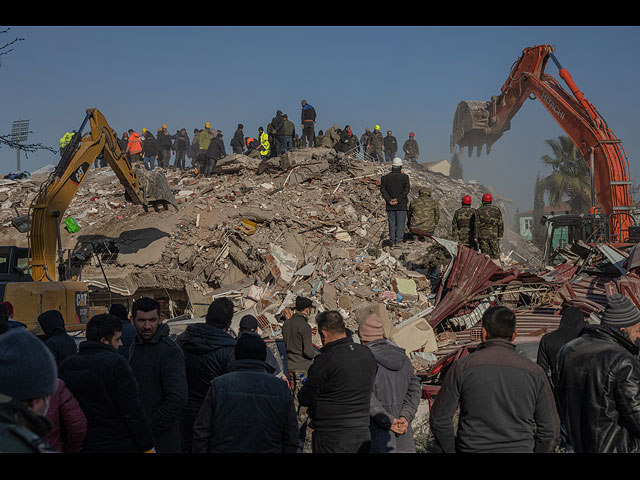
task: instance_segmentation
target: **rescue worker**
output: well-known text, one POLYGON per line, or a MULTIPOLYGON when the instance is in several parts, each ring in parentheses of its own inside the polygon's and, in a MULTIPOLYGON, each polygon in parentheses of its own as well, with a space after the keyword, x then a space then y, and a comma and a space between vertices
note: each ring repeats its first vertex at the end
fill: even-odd
POLYGON ((431 190, 424 187, 419 189, 419 194, 417 198, 413 199, 410 203, 408 213, 408 227, 410 232, 422 239, 426 236, 432 236, 439 221, 439 207, 436 201, 431 197, 431 190))
POLYGON ((139 134, 132 129, 128 129, 129 134, 127 148, 126 152, 129 156, 132 164, 136 161, 141 161, 142 146, 142 142, 139 134))
POLYGON ((419 156, 419 149, 418 144, 414 137, 414 132, 410 132, 409 137, 403 145, 403 150, 405 154, 405 159, 411 163, 416 163, 419 156))
POLYGON ((368 149, 367 154, 373 157, 372 161, 380 163, 384 162, 383 143, 383 137, 379 125, 376 125, 373 132, 370 135, 368 141, 368 149))
POLYGON ((316 146, 315 130, 316 112, 313 106, 303 99, 301 102, 302 108, 301 115, 302 137, 302 147, 312 147, 316 146))
POLYGON ((259 127, 259 136, 261 160, 265 160, 269 158, 271 153, 271 145, 269 141, 269 135, 264 131, 263 127, 259 127))
POLYGON ((59 139, 60 155, 62 156, 64 155, 67 145, 69 144, 75 133, 75 130, 71 132, 67 132, 59 139))
POLYGON ((451 229, 451 238, 455 241, 466 247, 478 250, 477 240, 478 234, 478 219, 477 210, 471 207, 472 201, 471 196, 465 195, 462 199, 462 206, 454 212, 451 229))
POLYGON ((168 133, 167 124, 162 124, 160 128, 157 132, 158 156, 158 166, 162 168, 168 168, 170 164, 172 144, 174 137, 168 133))
POLYGON ((499 258, 500 251, 499 242, 503 235, 504 228, 502 214, 501 210, 496 206, 492 204, 492 197, 490 193, 485 193, 482 198, 482 206, 477 210, 478 222, 478 245, 481 252, 487 254, 490 258, 495 259, 499 258))
POLYGON ((197 168, 200 173, 206 171, 207 163, 207 151, 211 140, 213 135, 210 122, 206 122, 203 129, 200 133, 198 137, 198 150, 196 154, 196 160, 197 168))

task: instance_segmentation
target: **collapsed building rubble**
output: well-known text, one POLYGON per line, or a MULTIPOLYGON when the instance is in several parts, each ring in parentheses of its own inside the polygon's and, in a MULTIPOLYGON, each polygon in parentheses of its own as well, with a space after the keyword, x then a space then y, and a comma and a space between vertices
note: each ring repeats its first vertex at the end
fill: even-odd
MULTIPOLYGON (((608 291, 615 289, 634 292, 636 302, 640 297, 639 278, 636 273, 640 256, 611 249, 581 252, 553 270, 539 265, 540 252, 506 226, 500 262, 448 240, 452 216, 463 195, 470 194, 477 203, 488 188, 429 171, 420 164, 404 165, 412 184, 411 199, 425 185, 439 203, 441 220, 432 239, 410 240, 392 250, 382 245, 387 236, 387 221, 379 186, 380 176, 388 172, 389 165, 372 163, 331 149, 319 147, 293 151, 267 161, 233 153, 218 162, 210 178, 175 169, 163 170, 175 199, 175 208, 150 212, 127 202, 116 175, 107 168, 91 169, 65 214, 81 227, 77 232, 63 231, 61 240, 72 272, 90 287, 91 306, 96 312, 115 302, 129 303, 140 296, 150 295, 161 301, 166 317, 173 320, 202 319, 211 300, 227 295, 237 307, 236 323, 247 312, 256 316, 264 336, 278 337, 283 320, 289 317, 297 294, 310 297, 318 311, 329 309, 341 311, 350 330, 357 331, 358 322, 375 310, 383 319, 387 336, 410 352, 417 371, 425 371, 440 357, 462 343, 479 338, 477 324, 484 310, 497 301, 518 311, 519 332, 528 333, 557 328, 561 304, 571 304, 596 315, 608 291), (617 266, 603 269, 597 263, 617 266)), ((14 218, 27 214, 29 203, 46 175, 33 175, 24 179, 0 180, 1 244, 27 246, 27 234, 14 226, 14 218)), ((494 194, 494 200, 504 210, 506 199, 494 194)), ((321 343, 314 328, 314 342, 321 343)))

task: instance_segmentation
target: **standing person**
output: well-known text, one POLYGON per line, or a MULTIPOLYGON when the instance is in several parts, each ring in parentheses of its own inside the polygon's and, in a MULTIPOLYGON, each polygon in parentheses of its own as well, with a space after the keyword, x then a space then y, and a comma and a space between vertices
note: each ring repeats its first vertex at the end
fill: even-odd
MULTIPOLYGON (((275 376, 287 382, 288 382, 288 379, 282 365, 283 361, 278 359, 280 355, 274 341, 272 350, 267 344, 267 352, 266 363, 273 368, 275 376)), ((238 338, 245 333, 249 333, 258 334, 258 320, 252 315, 246 315, 241 318, 238 329, 238 338)))
POLYGON ((184 333, 180 334, 177 339, 178 345, 182 348, 185 358, 185 366, 188 389, 188 399, 181 418, 181 440, 183 453, 190 453, 192 449, 193 425, 196 417, 209 388, 211 380, 230 371, 230 365, 234 358, 234 351, 236 339, 227 332, 231 324, 234 308, 233 303, 227 298, 223 297, 215 300, 209 306, 204 323, 189 325, 184 333))
POLYGON ((122 345, 118 348, 118 352, 126 358, 129 358, 130 347, 132 346, 136 336, 136 328, 131 322, 127 308, 121 304, 112 304, 109 309, 109 314, 113 315, 119 319, 122 326, 121 341, 122 345))
POLYGON ((168 133, 167 125, 163 123, 157 133, 158 151, 158 165, 163 168, 168 168, 170 165, 171 153, 173 136, 168 133))
POLYGON ((158 155, 158 150, 157 141, 153 134, 144 127, 142 130, 142 140, 143 162, 146 170, 150 171, 155 169, 155 165, 156 158, 158 155))
POLYGON ((207 177, 211 175, 213 170, 216 166, 218 160, 226 156, 224 149, 224 144, 222 140, 222 132, 218 131, 214 137, 210 140, 209 146, 207 150, 207 166, 203 173, 207 177))
POLYGON ((126 153, 129 157, 131 164, 140 161, 142 152, 142 141, 139 134, 132 129, 128 129, 128 141, 126 151, 126 153))
POLYGON ((303 406, 308 407, 311 420, 310 426, 313 430, 312 437, 313 453, 368 453, 371 446, 371 437, 369 429, 370 417, 370 402, 376 375, 377 365, 375 358, 367 347, 353 342, 352 336, 348 334, 341 314, 336 311, 324 311, 317 318, 318 329, 324 346, 309 368, 307 380, 302 386, 298 394, 299 403, 303 406))
POLYGON ((503 235, 504 227, 502 213, 498 207, 492 204, 492 197, 490 193, 485 193, 482 198, 482 206, 477 210, 478 226, 478 243, 481 252, 488 255, 493 259, 499 258, 500 254, 500 246, 499 242, 503 235))
POLYGON ((185 170, 185 159, 186 153, 190 145, 190 141, 185 127, 175 133, 175 139, 173 145, 173 150, 175 154, 174 166, 179 169, 183 171, 185 170))
POLYGON ((398 148, 397 139, 392 135, 392 131, 389 130, 384 138, 383 142, 385 161, 390 162, 395 158, 398 148))
POLYGON ((129 155, 126 153, 127 151, 128 140, 129 136, 128 132, 123 132, 122 137, 118 140, 118 144, 123 153, 125 153, 126 157, 130 161, 129 155))
POLYGON ((245 332, 238 339, 234 349, 235 360, 231 363, 229 372, 213 379, 195 421, 193 429, 193 453, 295 453, 298 447, 297 438, 298 429, 293 399, 286 384, 274 376, 272 369, 266 362, 267 348, 264 340, 256 334, 245 332))
POLYGON ((391 172, 385 175, 381 179, 380 190, 385 202, 389 228, 389 240, 392 247, 403 241, 408 207, 408 195, 410 191, 410 181, 407 174, 402 173, 402 160, 397 157, 393 160, 391 172))
POLYGON ((303 147, 313 147, 316 145, 315 136, 316 110, 312 105, 308 104, 307 100, 302 99, 301 103, 302 107, 301 114, 301 119, 302 135, 301 139, 303 147))
POLYGON ((367 153, 372 157, 372 161, 379 163, 382 163, 384 160, 384 154, 383 137, 379 125, 376 125, 373 132, 370 135, 368 141, 368 149, 367 153))
POLYGON ((607 297, 607 304, 601 316, 599 325, 588 325, 576 339, 570 341, 561 348, 557 357, 556 372, 553 380, 562 424, 567 432, 570 445, 576 453, 640 453, 640 364, 638 358, 639 349, 636 343, 640 337, 640 312, 629 299, 617 293, 607 297))
POLYGON ((243 128, 243 124, 238 124, 237 129, 234 133, 233 137, 229 145, 232 147, 232 153, 237 154, 244 154, 244 141, 243 128))
POLYGON ((66 384, 77 400, 87 419, 87 431, 83 444, 82 453, 141 453, 154 451, 154 440, 150 425, 141 402, 137 382, 126 359, 116 351, 121 344, 121 324, 118 318, 108 314, 100 314, 90 318, 86 328, 86 340, 80 344, 78 353, 67 359, 60 365, 59 376, 66 384))
POLYGON ((371 133, 369 127, 365 127, 365 132, 361 135, 360 140, 360 144, 362 153, 365 154, 368 152, 369 146, 369 140, 371 133))
POLYGON ((547 374, 551 381, 555 375, 556 360, 559 351, 565 344, 579 336, 582 329, 588 325, 581 310, 575 307, 567 307, 563 312, 559 325, 557 329, 544 335, 540 341, 536 361, 547 374))
POLYGON ((193 134, 192 141, 187 152, 188 157, 191 159, 191 169, 198 169, 199 167, 197 161, 197 155, 199 151, 199 136, 201 132, 198 128, 194 128, 193 134))
POLYGON ((208 122, 206 122, 203 130, 199 132, 198 139, 198 151, 196 157, 199 172, 203 173, 208 168, 207 153, 213 134, 211 130, 211 124, 208 122))
POLYGON ((58 310, 49 310, 39 315, 37 319, 39 325, 44 333, 45 343, 52 353, 58 365, 67 358, 75 354, 78 348, 76 342, 67 332, 65 328, 64 318, 58 310))
POLYGON ((57 388, 53 395, 51 396, 46 416, 53 426, 44 439, 60 453, 76 453, 80 452, 87 428, 87 420, 76 399, 66 385, 61 379, 57 379, 57 388))
POLYGON ((183 352, 173 339, 169 337, 170 332, 168 324, 163 323, 160 304, 154 299, 147 297, 141 297, 132 304, 132 319, 137 333, 129 361, 140 390, 141 401, 152 428, 157 453, 181 453, 180 428, 180 415, 186 403, 188 393, 183 352))
POLYGON ((430 189, 423 187, 419 189, 419 196, 410 202, 408 209, 408 218, 409 232, 422 238, 425 236, 433 236, 436 227, 439 221, 439 207, 437 202, 432 198, 430 189))
POLYGON ((9 453, 53 453, 57 450, 43 439, 52 427, 46 415, 49 402, 57 387, 57 365, 49 349, 33 334, 25 329, 10 329, 0 337, 0 452, 9 453))
POLYGON ((433 435, 445 453, 492 453, 551 453, 554 449, 560 437, 560 426, 552 391, 545 372, 536 364, 517 352, 512 342, 517 337, 516 317, 513 311, 502 306, 488 308, 482 318, 482 343, 475 352, 456 361, 445 374, 441 388, 431 409, 430 424, 433 435), (454 430, 453 417, 459 406, 460 410, 457 433, 454 430))
POLYGON ((282 132, 283 142, 283 151, 293 151, 293 139, 295 135, 295 127, 294 123, 289 120, 287 114, 283 114, 284 123, 282 132))
POLYGON ((267 132, 274 138, 275 142, 275 155, 278 156, 283 153, 284 149, 284 119, 283 112, 277 109, 276 115, 271 121, 270 126, 271 130, 267 132))
POLYGON ((465 195, 462 199, 462 206, 455 211, 452 219, 451 232, 451 238, 458 243, 473 250, 477 250, 478 225, 477 210, 471 207, 472 199, 470 195, 465 195))
POLYGON ((411 423, 415 417, 422 393, 420 380, 415 374, 411 361, 403 349, 384 338, 383 324, 378 314, 370 314, 359 324, 358 331, 361 343, 371 350, 377 362, 376 379, 371 398, 370 424, 372 453, 416 453, 411 423))
POLYGON ((417 142, 414 137, 415 137, 414 132, 410 132, 409 137, 403 145, 403 150, 405 154, 405 160, 411 163, 417 163, 419 155, 419 147, 417 142))
POLYGON ((259 135, 258 137, 260 144, 259 151, 260 149, 260 156, 261 160, 267 160, 271 155, 271 145, 269 141, 269 135, 264 131, 263 127, 259 127, 258 131, 259 135))

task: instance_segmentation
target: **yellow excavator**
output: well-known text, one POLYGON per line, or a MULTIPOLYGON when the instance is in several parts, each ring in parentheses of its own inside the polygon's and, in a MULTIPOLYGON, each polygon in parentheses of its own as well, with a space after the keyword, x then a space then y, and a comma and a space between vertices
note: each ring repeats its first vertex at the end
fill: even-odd
POLYGON ((177 208, 174 196, 164 176, 159 172, 133 168, 127 156, 119 146, 117 136, 100 111, 94 108, 87 110, 83 123, 66 148, 57 167, 41 185, 29 208, 30 226, 28 232, 29 248, 0 247, 0 298, 14 305, 14 320, 24 323, 28 329, 38 329, 37 317, 46 310, 57 309, 64 315, 67 330, 82 330, 89 319, 89 294, 87 285, 70 277, 71 273, 66 269, 61 244, 61 231, 64 214, 95 160, 102 155, 125 189, 125 199, 146 209, 161 202, 166 208, 170 203, 177 208), (88 122, 91 132, 81 135, 88 122))

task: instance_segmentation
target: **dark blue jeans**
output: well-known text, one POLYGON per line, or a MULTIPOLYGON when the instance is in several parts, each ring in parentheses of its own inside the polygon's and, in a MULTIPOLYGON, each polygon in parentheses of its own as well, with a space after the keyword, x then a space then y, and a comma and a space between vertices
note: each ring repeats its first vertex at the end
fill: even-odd
POLYGON ((388 220, 389 228, 389 239, 392 245, 403 241, 406 222, 407 214, 407 210, 398 210, 396 211, 387 211, 388 220))

